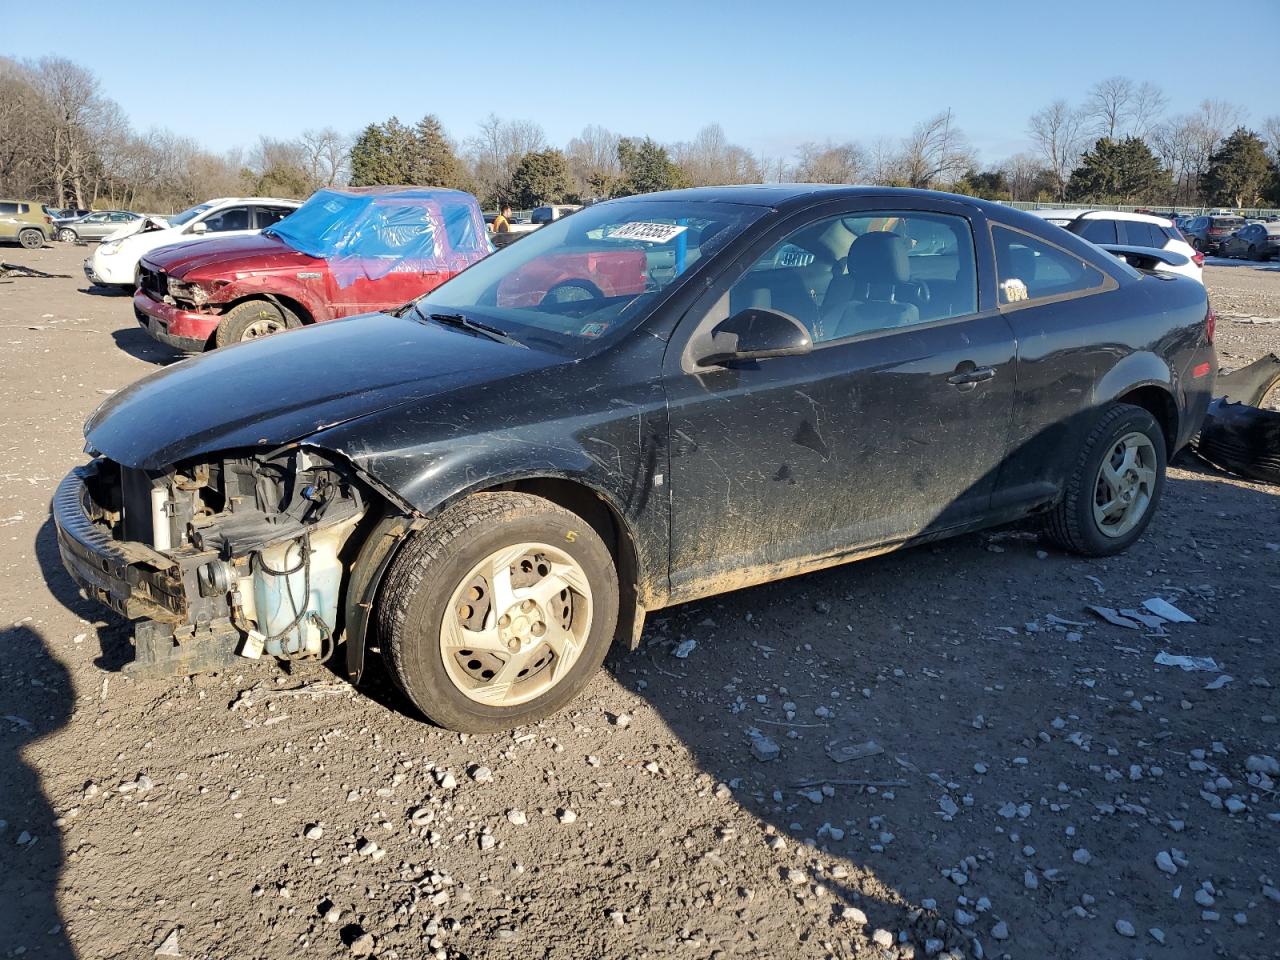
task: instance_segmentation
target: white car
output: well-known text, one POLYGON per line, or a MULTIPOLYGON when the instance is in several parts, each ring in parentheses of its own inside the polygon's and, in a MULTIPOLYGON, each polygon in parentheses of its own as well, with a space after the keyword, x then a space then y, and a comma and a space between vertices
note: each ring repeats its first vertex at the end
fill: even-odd
POLYGON ((277 198, 218 198, 192 207, 172 217, 145 217, 107 236, 84 263, 84 272, 91 284, 135 288, 140 257, 163 246, 206 239, 254 234, 286 217, 301 205, 300 201, 277 198))
POLYGON ((1180 254, 1188 259, 1181 267, 1159 262, 1156 270, 1187 276, 1203 284, 1203 255, 1194 249, 1170 220, 1154 215, 1090 209, 1036 209, 1029 212, 1071 231, 1091 242, 1101 245, 1154 248, 1180 254))

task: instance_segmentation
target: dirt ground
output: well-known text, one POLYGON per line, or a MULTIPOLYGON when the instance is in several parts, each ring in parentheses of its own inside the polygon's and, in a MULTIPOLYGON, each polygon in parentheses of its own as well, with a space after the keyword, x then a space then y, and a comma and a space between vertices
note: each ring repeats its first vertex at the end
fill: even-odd
MULTIPOLYGON (((128 299, 85 291, 82 246, 0 250, 0 258, 72 276, 0 284, 0 957, 511 958, 913 957, 1246 958, 1280 956, 1279 659, 1280 489, 1229 478, 1182 454, 1151 532, 1125 556, 1097 562, 1066 556, 1019 529, 976 535, 668 610, 649 620, 642 650, 612 664, 567 711, 542 724, 495 737, 457 737, 418 721, 378 671, 358 692, 324 666, 293 671, 247 660, 236 674, 133 683, 117 671, 128 655, 127 626, 79 596, 58 561, 48 506, 56 482, 82 458, 81 422, 108 394, 175 357, 136 328, 128 299), (1116 627, 1087 610, 1092 605, 1131 610, 1158 596, 1196 619, 1158 629, 1116 627), (1214 658, 1217 669, 1188 672, 1153 662, 1159 652, 1214 658), (837 764, 827 745, 848 738, 866 755, 837 764)), ((1224 366, 1280 349, 1280 325, 1241 321, 1280 317, 1280 264, 1208 267, 1224 366)))

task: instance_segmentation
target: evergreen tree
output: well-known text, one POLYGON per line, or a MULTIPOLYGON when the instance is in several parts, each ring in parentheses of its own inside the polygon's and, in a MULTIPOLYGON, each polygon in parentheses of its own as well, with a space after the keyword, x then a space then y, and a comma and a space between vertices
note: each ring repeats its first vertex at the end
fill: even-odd
POLYGON ((405 182, 421 186, 434 186, 465 190, 471 190, 470 179, 448 139, 438 118, 429 113, 419 121, 413 131, 412 159, 409 170, 410 179, 405 182))
POLYGON ((1257 205, 1269 190, 1274 173, 1268 159, 1264 142, 1254 133, 1241 127, 1224 140, 1219 149, 1210 156, 1208 169, 1201 180, 1201 187, 1209 203, 1240 208, 1257 205))
POLYGON ((546 203, 561 203, 569 199, 572 193, 572 178, 566 158, 561 151, 554 149, 526 153, 521 159, 512 176, 509 201, 518 208, 530 208, 546 203))
POLYGON ((638 141, 632 138, 623 138, 618 141, 617 153, 622 175, 621 181, 615 189, 614 196, 624 196, 670 189, 682 185, 680 172, 665 147, 648 137, 638 141))
POLYGON ((1069 179, 1066 192, 1068 200, 1092 203, 1115 203, 1120 204, 1161 201, 1172 190, 1171 177, 1145 142, 1139 137, 1127 137, 1119 141, 1104 137, 1096 142, 1092 151, 1086 152, 1069 179))
POLYGON ((470 188, 469 179, 446 136, 438 119, 433 115, 426 115, 411 129, 393 116, 383 124, 370 124, 357 138, 351 152, 351 186, 396 185, 436 186, 466 190, 470 188))

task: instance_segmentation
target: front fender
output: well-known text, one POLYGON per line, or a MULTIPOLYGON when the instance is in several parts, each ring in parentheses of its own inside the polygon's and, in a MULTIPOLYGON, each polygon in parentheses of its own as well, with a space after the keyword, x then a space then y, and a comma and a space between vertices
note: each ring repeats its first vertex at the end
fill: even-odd
POLYGON ((283 297, 297 302, 307 311, 307 320, 320 321, 332 319, 332 311, 328 303, 306 285, 296 279, 274 275, 250 276, 227 282, 216 289, 215 296, 210 298, 209 305, 226 308, 238 301, 256 297, 267 298, 283 297))

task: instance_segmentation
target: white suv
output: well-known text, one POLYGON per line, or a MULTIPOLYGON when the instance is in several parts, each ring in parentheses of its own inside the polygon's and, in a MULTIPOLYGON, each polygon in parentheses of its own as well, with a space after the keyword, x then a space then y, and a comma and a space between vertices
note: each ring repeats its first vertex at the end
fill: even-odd
POLYGON ((1037 209, 1030 212, 1099 245, 1153 248, 1180 254, 1189 259, 1183 266, 1159 264, 1156 270, 1187 276, 1203 284, 1203 256, 1190 245, 1170 220, 1154 215, 1090 209, 1037 209))
POLYGON ((218 198, 195 206, 172 217, 145 217, 107 236, 84 264, 84 271, 91 284, 134 288, 140 257, 162 246, 208 239, 254 234, 286 217, 301 205, 300 201, 274 198, 218 198))

